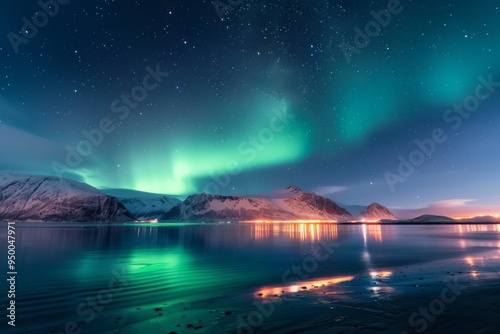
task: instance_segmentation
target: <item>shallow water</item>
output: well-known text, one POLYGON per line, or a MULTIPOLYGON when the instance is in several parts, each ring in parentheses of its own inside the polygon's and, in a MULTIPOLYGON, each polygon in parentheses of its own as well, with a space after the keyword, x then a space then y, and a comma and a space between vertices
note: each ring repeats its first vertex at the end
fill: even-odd
MULTIPOLYGON (((35 333, 71 333, 64 325, 75 322, 83 333, 134 333, 135 324, 142 324, 143 328, 158 328, 160 313, 163 322, 175 321, 173 308, 192 309, 201 301, 227 299, 223 304, 230 308, 232 298, 249 293, 274 294, 280 291, 297 292, 303 285, 340 284, 360 275, 389 276, 397 268, 440 260, 461 259, 466 262, 478 257, 482 252, 498 251, 500 247, 500 225, 432 225, 428 226, 300 224, 130 224, 123 225, 26 224, 16 223, 17 261, 16 328, 6 328, 6 321, 0 325, 10 332, 35 333), (293 266, 301 268, 301 274, 292 273, 293 266)), ((218 333, 215 322, 210 326, 205 323, 201 331, 218 333)), ((6 250, 6 234, 2 231, 2 249, 6 250)), ((2 293, 2 305, 6 305, 5 294, 2 293)))

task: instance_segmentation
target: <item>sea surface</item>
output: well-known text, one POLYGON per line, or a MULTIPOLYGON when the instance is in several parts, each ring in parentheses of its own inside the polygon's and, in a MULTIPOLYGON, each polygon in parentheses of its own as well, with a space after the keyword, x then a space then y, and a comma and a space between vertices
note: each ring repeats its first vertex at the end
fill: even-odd
MULTIPOLYGON (((51 224, 16 223, 16 327, 7 326, 4 314, 0 329, 1 333, 192 333, 244 333, 277 332, 272 325, 292 332, 308 332, 291 330, 302 325, 300 318, 290 319, 273 312, 259 311, 261 315, 253 319, 247 317, 261 303, 273 303, 272 298, 290 302, 298 295, 318 289, 326 296, 343 296, 344 306, 355 304, 354 294, 361 294, 366 302, 382 302, 398 296, 409 297, 405 289, 423 284, 422 280, 442 280, 451 270, 445 268, 435 277, 422 274, 392 282, 390 277, 420 265, 420 272, 429 272, 423 265, 450 261, 464 266, 463 272, 471 281, 483 275, 498 275, 497 259, 500 254, 500 225, 407 225, 264 224, 222 223, 217 224, 175 223, 105 225, 101 224, 51 224)), ((2 228, 0 243, 2 252, 7 253, 6 226, 2 228)), ((2 283, 1 306, 5 309, 8 286, 2 283)), ((343 318, 331 313, 327 321, 342 322, 343 318)), ((317 301, 319 292, 308 296, 317 301)), ((319 308, 314 312, 320 315, 323 309, 319 308)), ((357 321, 355 313, 351 321, 357 321)))

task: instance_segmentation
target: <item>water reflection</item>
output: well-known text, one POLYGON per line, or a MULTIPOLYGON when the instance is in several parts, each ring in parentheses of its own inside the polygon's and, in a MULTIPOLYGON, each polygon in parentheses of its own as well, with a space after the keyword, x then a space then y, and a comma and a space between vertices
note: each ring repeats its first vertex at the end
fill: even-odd
POLYGON ((500 232, 500 224, 480 225, 474 224, 476 225, 472 225, 466 224, 468 225, 456 225, 454 226, 454 230, 460 234, 478 232, 500 232))
POLYGON ((379 272, 373 271, 369 273, 372 278, 387 278, 391 276, 392 276, 393 273, 390 271, 383 271, 379 272))
POLYGON ((461 237, 458 242, 461 249, 467 249, 471 247, 477 247, 500 248, 500 241, 492 241, 490 237, 483 241, 477 236, 484 236, 493 233, 500 233, 500 224, 489 225, 482 224, 478 225, 453 225, 454 232, 458 234, 461 237))
POLYGON ((265 287, 260 288, 255 292, 255 296, 261 298, 277 297, 282 294, 289 293, 296 293, 302 291, 306 291, 310 289, 316 289, 321 287, 325 287, 353 280, 355 276, 344 276, 340 277, 328 277, 315 280, 302 281, 300 284, 295 284, 283 286, 265 287))
POLYGON ((341 225, 330 223, 291 223, 241 224, 233 223, 229 224, 220 225, 218 229, 213 229, 211 237, 214 240, 227 240, 228 235, 222 235, 225 233, 230 233, 232 238, 237 238, 241 235, 252 238, 253 240, 282 239, 296 240, 306 242, 306 241, 335 240, 356 237, 363 237, 365 241, 384 242, 384 235, 392 236, 391 228, 377 224, 363 225, 341 225))
POLYGON ((296 224, 257 224, 249 226, 253 233, 250 233, 257 239, 266 239, 272 236, 277 237, 286 237, 295 240, 307 241, 330 240, 334 240, 338 239, 338 226, 335 224, 325 224, 300 223, 296 224))
POLYGON ((365 247, 369 239, 378 242, 382 242, 383 240, 382 230, 382 226, 378 224, 373 224, 369 225, 363 224, 362 227, 363 237, 365 245, 365 247))
POLYGON ((132 224, 107 226, 97 225, 44 225, 16 224, 16 240, 21 247, 19 253, 19 285, 27 288, 20 289, 18 297, 20 319, 25 323, 32 323, 37 326, 47 320, 36 316, 50 311, 53 318, 73 320, 75 307, 87 297, 94 295, 106 285, 114 268, 125 268, 128 275, 128 285, 106 310, 111 314, 120 310, 140 307, 144 309, 175 302, 212 298, 217 296, 237 294, 243 291, 255 291, 263 297, 295 292, 317 288, 335 291, 342 289, 342 283, 357 277, 369 280, 369 287, 377 298, 397 286, 391 286, 398 267, 450 258, 463 260, 469 269, 465 271, 475 278, 482 278, 491 273, 491 255, 486 260, 481 252, 492 250, 500 257, 500 225, 452 225, 408 226, 368 224, 364 225, 342 225, 323 223, 275 224, 132 224), (341 245, 304 282, 285 285, 282 279, 282 272, 316 253, 320 243, 341 245))

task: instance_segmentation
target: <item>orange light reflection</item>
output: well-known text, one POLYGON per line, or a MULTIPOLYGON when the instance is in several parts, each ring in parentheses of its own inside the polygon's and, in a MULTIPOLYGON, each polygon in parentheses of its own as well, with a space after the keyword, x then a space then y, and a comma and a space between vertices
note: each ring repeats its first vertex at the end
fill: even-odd
POLYGON ((381 277, 386 278, 391 276, 392 274, 392 272, 388 271, 385 271, 381 272, 370 272, 370 276, 374 277, 373 278, 377 277, 381 277))
POLYGON ((301 291, 306 291, 318 287, 336 284, 344 282, 351 281, 355 276, 344 276, 342 277, 333 277, 320 279, 318 280, 304 281, 297 285, 292 285, 281 287, 264 287, 260 289, 256 292, 256 295, 261 298, 270 297, 276 296, 285 293, 295 293, 301 291), (307 287, 307 289, 303 289, 303 287, 307 287))
POLYGON ((287 236, 291 239, 296 239, 303 241, 309 240, 313 241, 320 240, 334 240, 338 239, 338 226, 335 224, 307 224, 304 223, 300 224, 254 224, 254 235, 255 239, 264 239, 268 238, 272 235, 276 236, 281 235, 287 236))
POLYGON ((367 231, 369 239, 372 239, 378 242, 382 242, 383 240, 382 233, 382 229, 381 225, 367 225, 367 231))
POLYGON ((469 224, 465 225, 456 225, 455 230, 460 234, 476 232, 500 232, 500 224, 487 224, 489 225, 481 224, 469 224))
POLYGON ((267 223, 271 224, 278 223, 336 223, 339 221, 333 220, 273 220, 259 219, 257 220, 243 221, 243 223, 267 223))

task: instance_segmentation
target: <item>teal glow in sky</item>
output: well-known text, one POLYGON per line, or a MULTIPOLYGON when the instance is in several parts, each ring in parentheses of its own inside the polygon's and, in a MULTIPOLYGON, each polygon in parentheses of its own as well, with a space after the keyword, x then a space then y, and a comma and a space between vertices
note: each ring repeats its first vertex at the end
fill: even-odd
MULTIPOLYGON (((353 42, 356 27, 364 28, 373 18, 369 11, 387 8, 387 1, 252 1, 235 9, 221 22, 210 1, 154 4, 109 2, 96 9, 91 3, 70 3, 16 55, 6 37, 1 44, 0 115, 0 169, 31 173, 54 174, 53 162, 59 163, 64 176, 84 181, 99 188, 124 188, 181 195, 210 190, 226 194, 255 194, 294 184, 310 191, 320 186, 344 190, 333 196, 343 203, 367 203, 377 200, 387 205, 406 207, 459 198, 474 199, 473 205, 491 205, 498 202, 500 185, 496 173, 500 161, 497 148, 500 92, 495 92, 455 130, 442 119, 445 111, 474 93, 480 76, 500 81, 500 9, 497 1, 468 2, 439 0, 401 1, 403 11, 348 63, 338 45, 353 42), (449 139, 393 192, 383 176, 385 172, 397 173, 400 155, 407 158, 416 147, 413 141, 428 138, 433 129, 443 127, 449 139), (111 129, 84 157, 66 159, 89 140, 83 133, 100 128, 111 129), (118 99, 121 112, 113 112, 111 104, 118 99)), ((36 3, 27 6, 9 3, 2 12, 5 32, 20 30, 20 18, 36 11, 36 3)))

